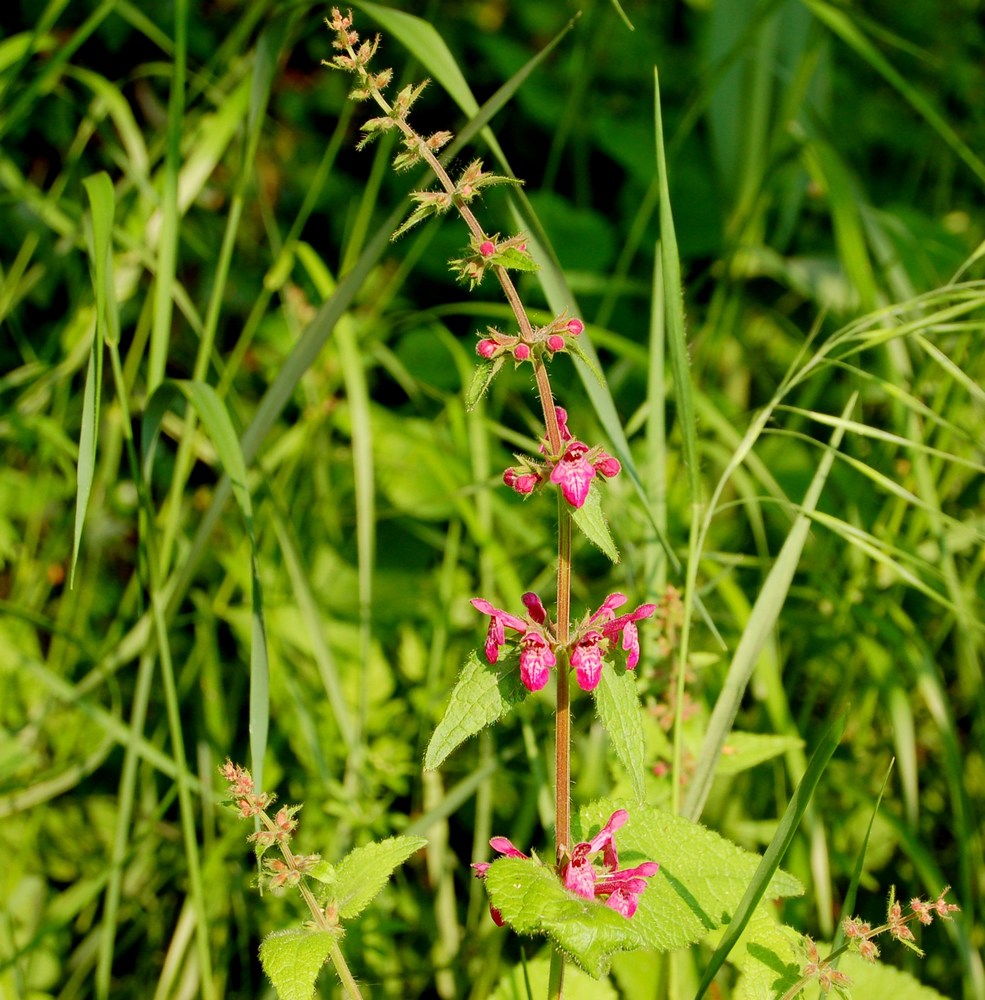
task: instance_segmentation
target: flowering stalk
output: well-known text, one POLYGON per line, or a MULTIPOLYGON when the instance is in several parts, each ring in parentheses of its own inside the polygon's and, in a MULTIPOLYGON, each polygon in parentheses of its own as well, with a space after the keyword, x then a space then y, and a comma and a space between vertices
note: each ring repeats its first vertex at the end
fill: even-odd
POLYGON ((250 771, 228 760, 218 771, 227 780, 229 797, 239 811, 240 819, 256 818, 262 828, 247 839, 255 845, 258 860, 261 864, 260 886, 278 890, 290 887, 297 888, 308 907, 314 927, 331 935, 329 955, 341 982, 351 1000, 362 1000, 362 994, 346 962, 338 942, 341 932, 337 913, 331 903, 323 909, 304 880, 321 861, 319 854, 300 855, 291 850, 290 841, 297 826, 295 816, 300 806, 280 807, 273 819, 266 810, 275 800, 272 794, 256 791, 250 771), (277 846, 281 859, 266 859, 262 856, 268 848, 277 846))
MULTIPOLYGON (((473 607, 490 618, 485 647, 486 659, 495 664, 508 630, 518 634, 520 677, 527 690, 536 691, 546 686, 552 668, 556 668, 555 810, 555 865, 567 888, 590 898, 605 894, 617 911, 629 918, 635 910, 635 896, 645 888, 644 877, 656 871, 656 863, 648 862, 637 872, 615 873, 613 833, 628 818, 624 811, 614 815, 604 830, 589 843, 570 846, 570 752, 571 708, 568 671, 574 667, 579 685, 589 692, 600 682, 604 651, 619 645, 628 652, 627 669, 634 669, 640 655, 635 622, 654 613, 655 605, 645 605, 617 619, 614 609, 627 601, 623 594, 610 595, 599 609, 573 628, 571 620, 572 511, 585 506, 596 478, 611 478, 620 472, 619 462, 599 446, 590 447, 568 431, 566 410, 556 405, 547 364, 562 352, 583 356, 576 340, 585 328, 581 320, 561 314, 544 326, 534 329, 507 270, 536 271, 522 233, 505 238, 485 232, 469 205, 482 188, 517 181, 487 173, 476 159, 454 180, 435 154, 453 137, 446 131, 423 137, 408 123, 408 113, 426 84, 406 87, 390 101, 382 94, 394 76, 391 70, 371 71, 369 66, 380 40, 362 41, 352 27, 352 16, 333 8, 328 25, 335 33, 334 46, 339 52, 328 65, 353 73, 358 81, 349 95, 356 99, 371 99, 384 114, 363 123, 364 144, 396 128, 403 148, 393 163, 398 171, 424 161, 436 176, 439 188, 410 194, 416 207, 394 236, 399 236, 417 223, 455 207, 472 236, 462 258, 450 263, 459 278, 474 287, 489 270, 496 276, 517 323, 517 334, 489 328, 475 346, 485 365, 479 372, 482 392, 508 357, 517 365, 531 364, 545 426, 539 458, 517 456, 519 465, 504 471, 504 482, 522 496, 557 485, 558 531, 555 617, 552 622, 538 596, 524 594, 525 616, 497 608, 483 598, 474 598, 473 607), (567 878, 574 864, 583 870, 584 855, 604 848, 608 870, 607 891, 586 892, 567 878)), ((561 997, 564 959, 557 948, 552 959, 550 997, 561 997)), ((502 838, 494 838, 493 847, 510 857, 525 857, 502 838)))
POLYGON ((925 925, 931 924, 935 915, 947 920, 960 907, 945 900, 950 887, 945 887, 934 901, 913 898, 909 904, 909 912, 904 914, 902 905, 895 899, 895 889, 890 890, 886 922, 874 928, 857 917, 847 918, 841 923, 846 942, 822 959, 816 945, 810 937, 805 938, 806 961, 800 979, 784 994, 781 1000, 794 1000, 811 981, 816 981, 825 994, 833 988, 842 994, 851 982, 850 978, 834 966, 839 957, 849 951, 856 952, 865 960, 874 963, 881 953, 873 940, 886 932, 922 957, 923 953, 916 945, 913 933, 907 925, 915 921, 925 925))

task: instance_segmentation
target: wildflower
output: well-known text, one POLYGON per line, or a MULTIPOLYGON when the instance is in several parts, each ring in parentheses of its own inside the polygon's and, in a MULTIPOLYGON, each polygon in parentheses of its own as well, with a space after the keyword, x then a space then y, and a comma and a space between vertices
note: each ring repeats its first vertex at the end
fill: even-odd
POLYGON ((500 346, 495 340, 489 339, 483 339, 478 342, 476 346, 476 352, 482 357, 489 359, 493 358, 498 353, 500 346))
POLYGON ((527 495, 531 493, 542 478, 540 475, 532 472, 524 472, 515 468, 509 468, 504 471, 503 478, 505 484, 515 490, 518 494, 527 495))
POLYGON ((581 441, 571 441, 551 472, 550 481, 559 486, 566 500, 575 508, 581 508, 587 499, 592 479, 597 473, 609 478, 618 474, 621 468, 617 460, 598 447, 591 449, 581 441))
POLYGON ((573 318, 566 323, 566 330, 574 336, 580 335, 584 329, 584 325, 582 321, 576 318, 573 318))
POLYGON ((547 347, 553 352, 557 352, 563 350, 564 346, 564 340, 562 336, 558 335, 552 335, 547 338, 547 347))
POLYGON ((599 642, 605 637, 601 633, 595 630, 590 630, 581 637, 575 644, 570 657, 571 666, 575 668, 579 686, 586 691, 594 690, 599 681, 603 664, 602 654, 598 647, 599 642))
POLYGON ((491 603, 480 598, 472 599, 471 603, 478 611, 491 616, 485 647, 486 657, 491 664, 497 662, 500 647, 505 644, 505 628, 509 628, 521 634, 519 659, 521 680, 526 688, 532 692, 542 689, 550 677, 550 668, 556 665, 556 644, 553 634, 548 632, 547 614, 538 596, 529 592, 522 598, 528 610, 528 616, 525 620, 494 607, 491 603))
POLYGON ((652 616, 656 610, 656 604, 644 604, 627 614, 606 623, 602 626, 602 635, 614 645, 616 639, 621 633, 622 637, 621 648, 629 654, 627 658, 627 669, 634 670, 638 663, 640 655, 640 649, 636 622, 652 616))
POLYGON ((530 349, 528 345, 521 342, 515 347, 513 352, 514 356, 517 360, 527 360, 530 355, 530 349))
POLYGON ((528 631, 520 642, 520 666, 521 680, 528 689, 533 692, 542 689, 548 681, 550 672, 549 668, 556 665, 556 657, 550 645, 542 635, 534 631, 528 631))
POLYGON ((628 918, 633 916, 638 906, 638 898, 648 885, 645 879, 657 873, 660 864, 649 861, 630 869, 618 871, 618 858, 614 835, 629 820, 627 810, 616 810, 599 832, 589 841, 575 844, 569 861, 562 867, 561 876, 566 888, 587 899, 605 898, 605 905, 628 918), (595 865, 595 857, 602 852, 601 867, 595 865))
POLYGON ((491 616, 485 646, 485 651, 488 662, 494 665, 497 661, 499 648, 505 644, 505 626, 522 634, 527 631, 527 625, 523 620, 506 612, 496 608, 489 602, 480 598, 473 598, 470 603, 478 610, 483 613, 491 616))
POLYGON ((493 256, 496 251, 495 244, 491 241, 487 240, 479 245, 479 253, 486 258, 493 256))
MULTIPOLYGON (((506 837, 497 836, 492 838, 489 843, 492 848, 506 857, 528 859, 528 856, 519 851, 506 837)), ((471 864, 476 877, 484 880, 490 866, 490 862, 478 862, 471 864)), ((496 925, 502 927, 504 922, 500 911, 490 904, 490 914, 496 925)))

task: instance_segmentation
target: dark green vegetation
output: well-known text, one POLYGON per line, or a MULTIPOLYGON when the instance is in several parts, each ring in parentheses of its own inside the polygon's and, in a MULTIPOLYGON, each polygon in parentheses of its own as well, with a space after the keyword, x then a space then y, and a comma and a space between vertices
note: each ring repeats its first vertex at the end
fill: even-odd
MULTIPOLYGON (((519 956, 519 942, 494 928, 468 867, 493 832, 542 847, 550 814, 545 695, 529 699, 505 727, 465 745, 435 773, 421 773, 422 754, 460 668, 486 627, 467 602, 480 593, 515 608, 526 588, 550 595, 550 522, 498 483, 513 449, 536 451, 530 386, 506 374, 471 415, 463 407, 477 329, 507 320, 491 281, 471 297, 446 273, 466 234, 450 217, 388 244, 419 176, 391 175, 387 145, 353 152, 364 110, 345 101, 346 79, 319 66, 332 53, 321 6, 248 3, 20 2, 5 7, 0 55, 0 809, 6 834, 0 896, 0 993, 3 997, 264 997, 259 937, 298 918, 297 900, 256 895, 242 825, 217 806, 216 765, 229 755, 245 764, 270 715, 264 786, 304 806, 297 846, 336 859, 354 844, 406 832, 431 841, 345 938, 350 965, 374 996, 486 997, 519 956), (177 396, 151 413, 146 404, 164 378, 201 380, 217 395, 177 396), (261 585, 270 686, 261 679, 257 579, 261 585), (72 588, 76 505, 86 512, 72 588)), ((576 562, 575 614, 617 588, 643 600, 682 582, 689 555, 702 605, 725 647, 698 613, 690 639, 682 770, 690 776, 717 726, 726 746, 701 819, 741 845, 763 851, 822 731, 845 712, 846 732, 783 866, 809 886, 806 898, 784 902, 783 922, 830 940, 891 757, 897 759, 868 846, 855 910, 878 923, 891 883, 904 899, 951 885, 963 912, 923 934, 924 961, 887 942, 883 955, 951 998, 983 995, 985 790, 982 595, 985 281, 973 256, 985 237, 985 75, 981 2, 866 4, 866 14, 821 0, 625 3, 632 33, 607 1, 586 0, 581 18, 490 125, 554 247, 602 364, 650 504, 647 516, 627 474, 607 486, 607 511, 624 560, 616 569, 583 542, 576 562), (658 65, 671 195, 686 294, 695 412, 664 404, 661 322, 652 321, 658 234, 653 66, 658 65), (762 589, 832 436, 844 433, 789 590, 762 589), (743 668, 753 672, 732 736, 710 713, 743 668), (682 446, 697 449, 703 504, 693 516, 682 446), (760 627, 763 641, 746 664, 733 654, 760 627), (664 529, 679 566, 669 566, 653 527, 664 529)), ((405 4, 437 28, 481 105, 568 23, 570 2, 405 4)), ((651 802, 669 802, 675 672, 645 630, 640 682, 653 713, 651 802)), ((579 803, 618 790, 622 779, 584 700, 574 702, 579 803)), ((611 440, 572 365, 554 365, 559 397, 585 440, 611 440)), ((447 54, 426 37, 416 64, 390 30, 382 57, 401 82, 447 73, 447 54)), ((466 115, 437 83, 415 109, 421 130, 465 127, 466 115)), ((683 955, 658 989, 689 997, 711 948, 683 955)), ((491 191, 479 212, 489 231, 512 232, 508 192, 491 191)), ((521 288, 535 309, 548 303, 533 276, 521 288)))

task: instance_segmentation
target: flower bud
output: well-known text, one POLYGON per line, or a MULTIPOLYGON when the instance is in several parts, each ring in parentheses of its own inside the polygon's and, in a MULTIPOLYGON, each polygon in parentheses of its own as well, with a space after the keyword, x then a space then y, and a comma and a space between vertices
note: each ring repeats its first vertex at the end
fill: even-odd
POLYGON ((495 340, 489 339, 483 339, 478 342, 476 346, 476 351, 482 358, 491 359, 497 353, 499 346, 495 340))
POLYGON ((513 353, 515 358, 520 361, 527 360, 530 355, 530 349, 528 345, 524 343, 518 343, 514 349, 513 353))
POLYGON ((547 340, 547 347, 553 352, 561 351, 564 347, 564 340, 562 336, 558 335, 551 335, 547 340))
POLYGON ((479 253, 485 258, 491 257, 496 251, 496 248, 493 242, 487 240, 482 243, 479 248, 479 253))
POLYGON ((581 335, 584 329, 584 325, 582 321, 576 318, 573 318, 567 322, 566 327, 569 333, 575 336, 581 335))

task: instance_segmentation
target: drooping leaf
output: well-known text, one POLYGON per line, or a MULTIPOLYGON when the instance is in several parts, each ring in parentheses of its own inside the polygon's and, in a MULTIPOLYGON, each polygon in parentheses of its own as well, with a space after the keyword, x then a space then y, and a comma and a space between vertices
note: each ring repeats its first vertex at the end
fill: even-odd
POLYGON ((572 509, 572 518, 581 532, 616 564, 620 561, 619 554, 611 535, 608 524, 602 509, 600 491, 593 481, 583 507, 572 509))
POLYGON ((494 378, 502 367, 505 356, 501 356, 491 361, 480 364, 474 371, 472 379, 466 393, 466 412, 471 412, 488 390, 494 378))
POLYGON ((595 691, 596 708, 618 758, 629 778, 638 802, 645 800, 644 770, 643 766, 645 746, 641 709, 635 683, 635 673, 624 666, 606 663, 601 673, 599 684, 595 691))
POLYGON ((496 665, 488 664, 473 650, 465 663, 444 715, 433 733, 425 755, 425 769, 434 770, 465 740, 503 717, 526 696, 526 691, 520 679, 517 653, 511 650, 496 665))
POLYGON ((399 836, 355 848, 336 865, 321 863, 310 873, 325 886, 319 894, 323 904, 335 903, 340 919, 352 919, 365 909, 385 886, 394 870, 428 842, 424 837, 399 836))
POLYGON ((532 859, 502 858, 491 865, 486 876, 486 883, 492 905, 498 909, 507 923, 518 933, 531 935, 546 934, 588 973, 598 978, 608 970, 612 953, 634 949, 644 946, 634 919, 628 919, 598 901, 585 899, 565 889, 553 870, 532 859))
POLYGON ((315 982, 332 948, 333 936, 330 932, 310 929, 290 929, 267 935, 260 947, 260 958, 265 972, 273 985, 279 1000, 310 1000, 314 996, 315 982))

